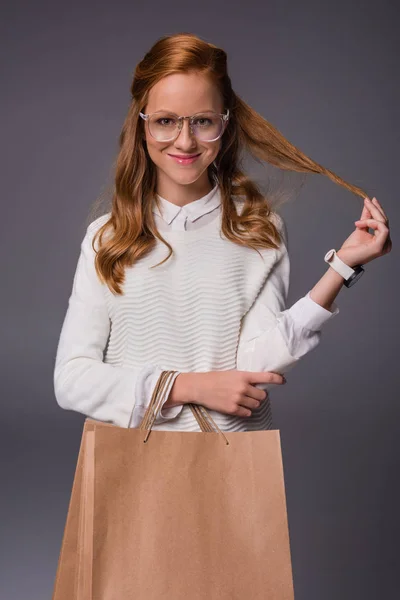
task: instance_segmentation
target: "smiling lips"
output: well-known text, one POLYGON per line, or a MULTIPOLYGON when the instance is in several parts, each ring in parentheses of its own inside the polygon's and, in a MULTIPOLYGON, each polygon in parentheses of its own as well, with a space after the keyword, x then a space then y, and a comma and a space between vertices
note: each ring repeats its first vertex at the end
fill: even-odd
POLYGON ((192 158, 198 155, 199 154, 185 155, 174 155, 170 154, 170 156, 173 156, 179 158, 192 158))
POLYGON ((190 164, 194 162, 200 155, 201 154, 191 155, 175 155, 169 154, 170 157, 180 164, 190 164))

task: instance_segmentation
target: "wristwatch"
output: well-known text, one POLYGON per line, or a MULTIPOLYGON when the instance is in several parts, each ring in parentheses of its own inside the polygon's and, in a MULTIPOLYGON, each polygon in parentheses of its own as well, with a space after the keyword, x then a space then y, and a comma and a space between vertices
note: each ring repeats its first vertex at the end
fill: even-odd
POLYGON ((324 261, 326 262, 344 278, 344 284, 346 287, 350 287, 355 284, 364 272, 362 265, 357 265, 353 268, 350 267, 341 260, 337 254, 335 249, 331 249, 325 254, 324 261))

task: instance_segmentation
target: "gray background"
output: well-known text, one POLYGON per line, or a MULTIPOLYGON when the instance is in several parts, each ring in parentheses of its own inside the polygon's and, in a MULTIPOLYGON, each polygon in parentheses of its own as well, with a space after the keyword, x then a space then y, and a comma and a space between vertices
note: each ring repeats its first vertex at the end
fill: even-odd
MULTIPOLYGON (((189 30, 227 50, 234 89, 308 155, 380 200, 390 219, 394 251, 368 264, 363 279, 352 289, 343 288, 336 300, 342 312, 324 330, 321 344, 288 377, 288 384, 271 392, 275 424, 282 436, 296 600, 342 600, 394 598, 398 593, 400 484, 399 479, 398 254, 396 238, 399 130, 398 125, 398 17, 395 2, 304 2, 276 0, 258 3, 112 2, 15 2, 3 5, 1 24, 2 102, 2 211, 0 244, 3 260, 1 306, 2 321, 1 368, 2 399, 1 424, 1 525, 0 600, 45 600, 51 596, 84 416, 58 408, 53 394, 52 377, 57 342, 66 309, 88 211, 108 175, 129 101, 129 87, 134 67, 160 35, 189 30)), ((310 176, 300 195, 281 209, 289 230, 292 267, 289 306, 308 291, 325 272, 324 252, 343 243, 360 217, 362 200, 322 177, 310 176)))

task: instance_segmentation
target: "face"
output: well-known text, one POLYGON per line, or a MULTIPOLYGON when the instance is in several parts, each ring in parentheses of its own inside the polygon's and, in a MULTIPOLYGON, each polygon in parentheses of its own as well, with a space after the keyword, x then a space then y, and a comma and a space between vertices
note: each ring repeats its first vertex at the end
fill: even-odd
MULTIPOLYGON (((221 136, 218 140, 211 142, 200 141, 191 133, 189 120, 185 119, 178 137, 174 140, 169 142, 159 142, 152 137, 145 122, 145 138, 149 155, 157 169, 157 193, 168 199, 172 197, 181 199, 185 197, 204 195, 211 190, 207 169, 217 156, 221 146, 221 136), (170 155, 195 155, 199 155, 195 161, 187 164, 181 163, 170 155)), ((162 110, 166 110, 180 116, 189 116, 200 112, 211 111, 221 114, 225 112, 222 99, 219 91, 209 79, 202 75, 194 73, 188 74, 178 74, 168 75, 154 85, 149 94, 148 102, 142 111, 146 114, 162 110)))

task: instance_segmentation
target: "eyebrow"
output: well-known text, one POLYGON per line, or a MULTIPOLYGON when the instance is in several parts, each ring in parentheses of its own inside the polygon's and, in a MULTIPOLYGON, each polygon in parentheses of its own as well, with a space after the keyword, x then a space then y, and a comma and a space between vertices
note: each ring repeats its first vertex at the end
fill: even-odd
MULTIPOLYGON (((207 112, 213 112, 219 114, 218 111, 217 111, 213 109, 208 109, 204 110, 201 110, 197 111, 194 113, 192 114, 195 114, 207 112)), ((175 114, 179 114, 169 109, 164 108, 160 108, 160 109, 152 112, 161 112, 159 111, 167 112, 175 114)))

